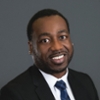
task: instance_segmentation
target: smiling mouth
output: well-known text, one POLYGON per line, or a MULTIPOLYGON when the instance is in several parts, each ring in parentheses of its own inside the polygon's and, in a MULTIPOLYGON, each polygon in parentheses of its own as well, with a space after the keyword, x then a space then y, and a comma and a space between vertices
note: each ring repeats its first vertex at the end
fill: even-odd
POLYGON ((60 56, 53 57, 52 59, 56 60, 60 59, 64 57, 64 55, 60 55, 60 56))
POLYGON ((60 55, 55 55, 55 56, 51 58, 52 63, 58 65, 63 63, 65 59, 64 55, 65 56, 66 55, 62 54, 60 55))

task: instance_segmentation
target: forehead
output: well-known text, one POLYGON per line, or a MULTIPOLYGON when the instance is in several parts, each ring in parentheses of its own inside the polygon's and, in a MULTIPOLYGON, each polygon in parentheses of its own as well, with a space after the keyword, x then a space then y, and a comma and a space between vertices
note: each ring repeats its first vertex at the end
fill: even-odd
POLYGON ((58 15, 54 15, 52 16, 48 16, 37 19, 33 24, 32 27, 34 31, 34 32, 38 33, 47 32, 54 32, 64 29, 68 30, 67 25, 64 19, 58 15))

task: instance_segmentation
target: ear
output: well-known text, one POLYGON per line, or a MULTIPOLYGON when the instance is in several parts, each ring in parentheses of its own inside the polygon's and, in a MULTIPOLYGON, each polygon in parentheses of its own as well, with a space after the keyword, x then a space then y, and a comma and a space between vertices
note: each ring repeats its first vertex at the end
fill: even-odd
POLYGON ((74 43, 72 43, 72 46, 74 46, 74 43))
POLYGON ((33 53, 33 45, 31 41, 28 41, 29 50, 29 54, 32 55, 33 53))

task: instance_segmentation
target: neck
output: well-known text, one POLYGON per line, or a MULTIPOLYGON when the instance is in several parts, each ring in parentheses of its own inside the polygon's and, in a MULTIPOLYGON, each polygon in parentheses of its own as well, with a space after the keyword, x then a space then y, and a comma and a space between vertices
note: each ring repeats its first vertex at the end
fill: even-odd
POLYGON ((61 78, 63 76, 67 73, 67 70, 64 71, 59 73, 50 74, 57 78, 61 78))

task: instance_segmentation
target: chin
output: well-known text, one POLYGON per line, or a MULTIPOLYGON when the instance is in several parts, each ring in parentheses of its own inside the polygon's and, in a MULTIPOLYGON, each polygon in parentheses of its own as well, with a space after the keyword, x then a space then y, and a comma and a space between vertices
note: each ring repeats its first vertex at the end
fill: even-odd
POLYGON ((67 65, 50 65, 52 66, 47 66, 49 67, 48 70, 50 70, 51 73, 60 73, 64 71, 66 71, 67 65))
POLYGON ((56 73, 61 73, 66 71, 66 67, 64 68, 60 68, 56 70, 53 71, 56 73))

